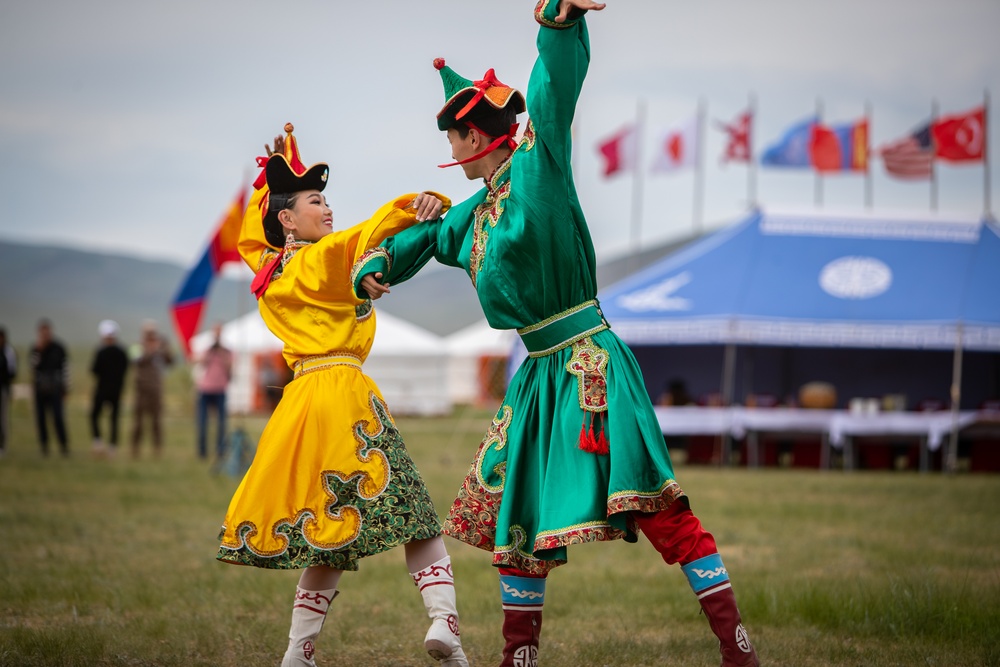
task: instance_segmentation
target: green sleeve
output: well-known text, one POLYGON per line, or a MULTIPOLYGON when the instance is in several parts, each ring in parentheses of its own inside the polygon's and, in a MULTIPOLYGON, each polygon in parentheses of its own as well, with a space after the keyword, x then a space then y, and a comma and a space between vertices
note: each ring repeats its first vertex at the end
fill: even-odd
POLYGON ((540 25, 537 41, 538 57, 531 73, 526 100, 528 113, 537 138, 546 148, 552 163, 568 173, 571 154, 571 128, 576 106, 589 65, 590 57, 589 37, 583 11, 573 11, 565 23, 555 23, 559 5, 558 0, 540 0, 535 10, 535 18, 540 25))
POLYGON ((358 261, 352 271, 352 277, 355 293, 359 298, 368 298, 360 283, 365 275, 379 272, 383 274, 382 283, 399 284, 413 277, 432 259, 449 266, 463 267, 459 259, 466 219, 462 212, 453 210, 457 215, 450 213, 444 218, 419 224, 402 231, 388 238, 358 261))

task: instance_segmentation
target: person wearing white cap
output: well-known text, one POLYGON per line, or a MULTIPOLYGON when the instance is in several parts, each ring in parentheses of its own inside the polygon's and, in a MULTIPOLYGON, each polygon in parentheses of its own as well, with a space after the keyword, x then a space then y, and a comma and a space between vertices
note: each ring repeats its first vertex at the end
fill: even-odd
POLYGON ((128 357, 125 350, 118 342, 119 326, 114 320, 102 320, 97 328, 102 342, 95 353, 90 369, 96 380, 90 416, 93 441, 92 451, 95 456, 102 457, 116 452, 118 441, 119 407, 125 376, 128 366, 128 357), (100 420, 106 406, 110 412, 108 449, 101 435, 100 420))

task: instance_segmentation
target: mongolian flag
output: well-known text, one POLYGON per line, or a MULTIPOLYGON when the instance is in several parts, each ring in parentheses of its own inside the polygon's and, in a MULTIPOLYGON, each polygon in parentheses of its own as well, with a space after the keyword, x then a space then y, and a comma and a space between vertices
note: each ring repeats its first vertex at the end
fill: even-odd
POLYGON ((237 245, 246 203, 245 188, 241 188, 240 192, 229 207, 200 259, 187 274, 172 303, 172 313, 177 333, 184 346, 186 354, 190 354, 189 342, 198 329, 201 320, 204 303, 211 283, 218 274, 225 263, 240 261, 237 245))
POLYGON ((820 172, 841 171, 867 171, 869 148, 867 118, 856 122, 827 126, 818 123, 813 129, 811 151, 813 165, 820 172))

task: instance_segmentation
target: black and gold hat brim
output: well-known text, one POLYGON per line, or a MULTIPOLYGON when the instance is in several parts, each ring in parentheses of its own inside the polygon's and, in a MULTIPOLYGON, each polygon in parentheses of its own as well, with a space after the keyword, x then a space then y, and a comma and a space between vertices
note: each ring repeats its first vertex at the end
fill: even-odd
MULTIPOLYGON (((455 115, 461 111, 478 91, 473 87, 461 90, 448 100, 437 115, 437 123, 439 130, 444 131, 454 126, 456 122, 455 115)), ((521 92, 513 88, 507 88, 505 92, 509 91, 500 104, 488 95, 484 95, 476 104, 475 108, 486 105, 499 110, 509 106, 513 108, 515 114, 520 114, 526 111, 525 99, 521 92)))
POLYGON ((311 166, 301 175, 295 173, 283 155, 277 154, 269 158, 265 168, 266 181, 270 192, 277 194, 288 194, 308 190, 324 190, 327 184, 329 175, 329 166, 325 163, 317 163, 311 166))
MULTIPOLYGON (((288 195, 308 190, 323 191, 327 184, 330 170, 326 163, 318 163, 311 166, 301 175, 294 172, 284 155, 277 154, 270 157, 264 169, 269 192, 268 201, 271 194, 288 195)), ((262 219, 266 241, 271 245, 278 248, 284 246, 284 230, 278 218, 279 210, 268 205, 262 219)))

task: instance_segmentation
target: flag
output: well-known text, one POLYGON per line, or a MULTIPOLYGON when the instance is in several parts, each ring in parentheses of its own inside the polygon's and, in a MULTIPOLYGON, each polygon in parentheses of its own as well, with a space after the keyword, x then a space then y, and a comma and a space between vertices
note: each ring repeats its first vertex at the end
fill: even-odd
POLYGON ((766 149, 761 158, 761 164, 769 166, 804 168, 812 167, 811 147, 813 130, 817 123, 817 119, 813 116, 797 123, 788 129, 780 139, 766 149))
POLYGON ((695 166, 700 139, 697 114, 683 123, 665 129, 660 132, 652 165, 651 170, 655 172, 667 172, 695 166))
POLYGON ((934 151, 931 134, 931 124, 925 124, 910 135, 880 147, 876 153, 882 157, 884 166, 888 174, 897 178, 912 180, 931 179, 934 157, 934 151))
POLYGON ((963 114, 942 117, 936 120, 931 128, 935 146, 935 156, 950 161, 982 161, 984 157, 984 151, 986 132, 985 107, 980 107, 963 114))
POLYGON ((868 120, 864 119, 856 122, 828 126, 817 123, 813 129, 811 144, 812 165, 819 171, 868 171, 868 120))
POLYGON ((627 125, 611 137, 599 143, 597 147, 598 151, 603 157, 605 161, 604 165, 603 176, 610 177, 617 173, 634 169, 635 155, 636 129, 634 125, 627 125))
POLYGON ((750 162, 752 158, 751 153, 751 143, 750 139, 752 126, 752 112, 748 110, 738 116, 730 125, 716 120, 716 127, 728 134, 728 141, 721 160, 724 163, 729 161, 738 162, 750 162))
POLYGON ((172 314, 176 330, 187 354, 190 354, 190 340, 198 329, 201 319, 204 303, 211 283, 218 274, 225 263, 240 261, 237 245, 246 203, 245 188, 241 188, 240 192, 229 207, 199 261, 194 265, 185 278, 172 302, 172 314))

